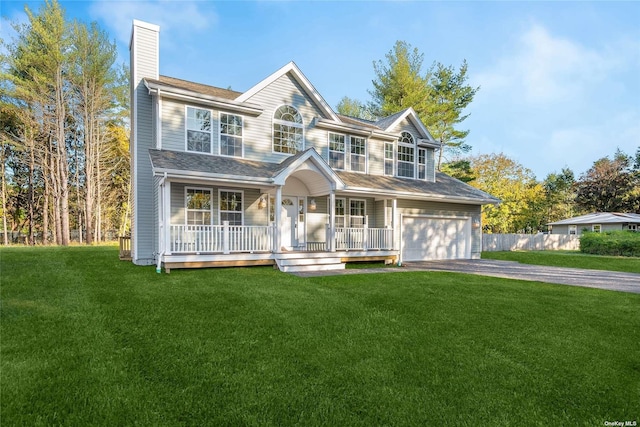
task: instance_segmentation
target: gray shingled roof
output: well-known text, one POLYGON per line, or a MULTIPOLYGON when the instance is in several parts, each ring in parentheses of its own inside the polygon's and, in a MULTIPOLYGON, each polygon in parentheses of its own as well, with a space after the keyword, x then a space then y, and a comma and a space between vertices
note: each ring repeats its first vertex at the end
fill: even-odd
POLYGON ((147 81, 168 86, 175 88, 212 96, 232 100, 234 100, 243 93, 235 91, 198 83, 188 81, 172 77, 161 75, 158 80, 146 78, 147 81))
POLYGON ((550 225, 567 225, 590 224, 595 224, 628 223, 633 223, 640 224, 640 214, 630 213, 619 213, 597 212, 599 213, 594 213, 570 218, 547 224, 550 225))
POLYGON ((208 174, 242 176, 249 178, 271 178, 280 167, 280 164, 255 161, 250 160, 186 152, 150 149, 149 151, 152 164, 154 169, 158 169, 164 171, 171 171, 198 172, 208 174))
POLYGON ((404 109, 404 110, 383 118, 374 123, 382 129, 387 130, 389 126, 391 126, 398 118, 399 117, 405 113, 407 109, 404 109))
POLYGON ((353 117, 344 115, 338 114, 338 116, 343 123, 358 126, 371 128, 375 130, 384 130, 377 126, 375 122, 363 119, 353 117))
MULTIPOLYGON (((273 178, 308 150, 301 152, 289 157, 279 164, 235 158, 193 153, 151 149, 149 151, 153 168, 158 171, 169 171, 189 173, 201 173, 209 175, 230 176, 240 176, 260 180, 273 178)), ((412 193, 417 197, 444 197, 461 198, 475 200, 479 203, 497 203, 499 200, 484 192, 442 173, 437 173, 435 182, 363 174, 359 173, 335 171, 347 186, 346 190, 368 190, 375 194, 387 193, 391 194, 404 193, 412 193)))
POLYGON ((412 193, 423 196, 443 196, 475 199, 488 203, 498 203, 500 200, 484 192, 445 174, 436 172, 436 182, 430 182, 421 180, 372 175, 350 172, 341 172, 336 172, 349 188, 370 189, 377 192, 406 193, 412 193))

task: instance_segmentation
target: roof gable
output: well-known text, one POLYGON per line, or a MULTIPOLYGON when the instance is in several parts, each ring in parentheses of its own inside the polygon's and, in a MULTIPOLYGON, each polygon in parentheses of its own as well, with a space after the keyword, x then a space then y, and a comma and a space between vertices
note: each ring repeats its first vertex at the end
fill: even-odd
POLYGON ((309 98, 316 104, 325 115, 335 121, 339 122, 340 120, 336 114, 329 105, 293 61, 287 64, 236 98, 236 102, 245 102, 262 90, 286 74, 290 74, 300 85, 309 98))
POLYGON ((420 138, 427 140, 423 142, 431 143, 432 145, 436 145, 437 143, 426 127, 424 125, 413 108, 411 107, 392 115, 379 120, 374 124, 386 131, 393 131, 393 129, 399 126, 404 120, 408 120, 420 133, 420 138))

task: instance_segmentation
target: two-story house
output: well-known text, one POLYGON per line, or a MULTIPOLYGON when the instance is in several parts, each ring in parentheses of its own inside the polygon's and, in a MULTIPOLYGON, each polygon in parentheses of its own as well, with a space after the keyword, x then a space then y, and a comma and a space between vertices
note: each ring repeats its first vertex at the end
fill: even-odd
POLYGON ((386 260, 390 262, 437 259, 479 258, 481 247, 481 205, 498 202, 495 198, 435 170, 435 156, 439 146, 411 108, 374 122, 338 115, 292 61, 243 93, 159 75, 159 26, 134 20, 130 47, 131 63, 132 260, 135 264, 172 268, 274 264, 284 271, 343 268, 345 262, 363 260, 386 260))

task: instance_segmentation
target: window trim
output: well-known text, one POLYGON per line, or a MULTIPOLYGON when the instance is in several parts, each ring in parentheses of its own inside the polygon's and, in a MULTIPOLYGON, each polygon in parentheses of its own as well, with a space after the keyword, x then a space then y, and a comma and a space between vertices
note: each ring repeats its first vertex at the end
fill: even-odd
POLYGON ((213 225, 214 220, 213 209, 213 193, 212 189, 207 187, 185 186, 184 189, 184 225, 213 225), (204 212, 207 210, 203 209, 188 209, 188 194, 189 190, 196 190, 209 192, 210 204, 209 214, 210 214, 210 224, 189 224, 188 219, 188 211, 204 212))
POLYGON ((416 151, 416 140, 411 132, 406 131, 402 131, 400 136, 397 141, 397 145, 395 153, 396 163, 396 176, 400 178, 416 179, 416 164, 417 160, 416 151), (413 160, 411 161, 399 160, 400 151, 400 147, 411 148, 412 152, 412 156, 413 160), (400 163, 407 165, 411 163, 413 167, 412 176, 403 176, 399 175, 400 167, 400 163), (410 135, 412 143, 403 142, 402 139, 404 134, 410 135))
POLYGON ((362 228, 363 228, 367 218, 367 204, 366 199, 353 198, 349 198, 349 226, 351 228, 361 228, 359 227, 355 227, 352 223, 352 218, 362 218, 362 228), (352 215, 352 203, 354 202, 362 202, 363 206, 363 214, 362 216, 358 215, 352 215))
POLYGON ((234 158, 244 158, 245 154, 244 131, 245 118, 243 115, 228 113, 229 112, 219 111, 218 114, 218 153, 220 156, 234 158), (241 127, 240 125, 241 132, 240 138, 241 146, 241 156, 233 156, 226 154, 222 154, 222 136, 225 135, 234 137, 238 137, 236 135, 222 134, 222 121, 221 117, 223 114, 229 116, 233 116, 241 118, 241 127))
POLYGON ((349 135, 349 170, 355 173, 362 173, 366 174, 368 170, 368 141, 366 137, 364 137, 349 135), (352 151, 352 140, 357 138, 363 141, 364 150, 364 154, 354 154, 352 151), (358 170, 354 170, 352 166, 352 156, 359 157, 364 157, 364 170, 362 171, 358 170))
MULTIPOLYGON (((240 226, 244 226, 244 199, 245 201, 244 194, 244 190, 231 189, 227 188, 218 188, 218 202, 217 200, 218 219, 219 225, 223 225, 222 214, 224 212, 239 212, 237 211, 222 210, 221 207, 222 198, 221 195, 222 192, 237 193, 241 193, 241 207, 240 211, 241 217, 240 226)), ((229 224, 232 225, 238 225, 236 224, 229 224)))
POLYGON ((328 132, 327 136, 328 158, 328 163, 331 168, 337 170, 346 170, 347 164, 347 154, 348 136, 345 134, 334 132, 328 132), (340 153, 340 152, 335 150, 331 150, 331 135, 341 136, 344 138, 343 145, 344 151, 342 151, 343 159, 343 168, 338 168, 340 167, 334 166, 331 162, 331 152, 340 153))
POLYGON ((345 198, 340 198, 336 197, 335 199, 334 216, 335 223, 335 227, 339 228, 338 227, 346 228, 347 224, 347 212, 346 203, 347 199, 345 198), (342 201, 343 203, 343 208, 344 212, 342 216, 337 214, 338 205, 339 205, 338 201, 342 201), (343 222, 342 226, 339 226, 337 219, 339 218, 343 218, 343 222))
POLYGON ((577 225, 568 225, 568 234, 571 235, 577 235, 577 225), (573 234, 572 232, 573 230, 573 234))
POLYGON ((592 232, 599 233, 603 232, 602 231, 602 225, 600 224, 592 224, 592 232), (597 227, 597 232, 596 230, 597 227))
POLYGON ((395 177, 395 161, 396 153, 395 142, 385 142, 383 149, 384 150, 383 157, 383 176, 390 176, 395 177), (391 161, 391 174, 387 173, 386 169, 387 161, 391 161), (390 152, 391 156, 389 159, 387 156, 387 145, 391 146, 391 150, 390 152))
POLYGON ((184 148, 185 152, 193 153, 208 154, 213 154, 213 147, 214 143, 213 134, 214 125, 213 120, 213 110, 193 105, 186 104, 184 110, 184 148), (188 124, 188 112, 190 108, 209 112, 211 124, 210 125, 209 136, 210 134, 210 144, 209 151, 205 151, 189 150, 188 134, 189 130, 199 131, 204 133, 205 131, 193 129, 189 129, 188 124))
POLYGON ((427 149, 425 148, 418 147, 417 150, 418 156, 417 154, 416 163, 416 179, 421 180, 427 180, 427 166, 428 162, 427 153, 427 149), (424 177, 420 177, 421 166, 424 167, 424 177), (424 163, 420 163, 420 157, 421 153, 423 153, 424 163))
POLYGON ((281 104, 275 108, 273 113, 271 116, 272 122, 271 126, 272 136, 272 153, 275 154, 289 155, 289 156, 297 154, 297 153, 305 150, 306 143, 305 142, 305 131, 304 118, 299 109, 294 106, 290 104, 281 104), (275 150, 275 124, 291 126, 296 128, 300 128, 302 132, 302 141, 300 149, 293 153, 287 153, 275 150), (293 109, 297 112, 300 117, 301 123, 290 122, 275 118, 275 114, 284 106, 289 107, 293 109))

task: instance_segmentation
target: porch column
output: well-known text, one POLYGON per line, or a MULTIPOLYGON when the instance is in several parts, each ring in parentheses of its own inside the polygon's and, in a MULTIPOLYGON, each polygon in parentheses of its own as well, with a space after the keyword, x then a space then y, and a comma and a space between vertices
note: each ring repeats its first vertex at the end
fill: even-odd
POLYGON ((171 181, 165 181, 164 186, 163 206, 164 212, 163 216, 164 234, 163 238, 164 240, 164 250, 165 254, 170 255, 172 251, 171 236, 171 194, 171 181))
POLYGON ((397 199, 393 198, 392 201, 392 219, 393 241, 393 247, 394 251, 399 249, 399 242, 400 234, 398 225, 397 210, 397 199))
POLYGON ((335 191, 332 190, 330 193, 329 202, 329 222, 328 245, 328 249, 331 253, 336 251, 335 238, 335 191))
POLYGON ((277 186, 276 189, 275 195, 274 218, 275 224, 274 249, 275 254, 281 252, 281 219, 282 197, 282 186, 277 186))

